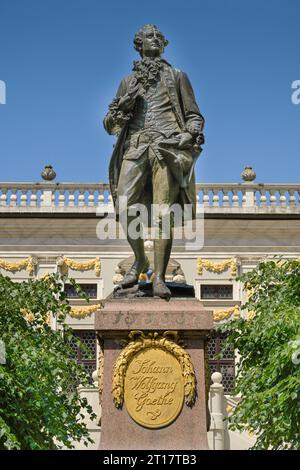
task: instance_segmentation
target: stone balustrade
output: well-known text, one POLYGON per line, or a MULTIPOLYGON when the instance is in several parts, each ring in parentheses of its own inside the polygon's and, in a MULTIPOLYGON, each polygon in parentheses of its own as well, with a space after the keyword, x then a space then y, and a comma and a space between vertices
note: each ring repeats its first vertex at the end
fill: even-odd
MULTIPOLYGON (((94 214, 104 212, 113 213, 112 199, 109 188, 109 184, 99 183, 21 183, 6 183, 0 183, 0 214, 17 213, 79 213, 94 214)), ((295 214, 300 213, 300 184, 268 184, 246 183, 196 183, 198 212, 203 207, 206 214, 295 214)))

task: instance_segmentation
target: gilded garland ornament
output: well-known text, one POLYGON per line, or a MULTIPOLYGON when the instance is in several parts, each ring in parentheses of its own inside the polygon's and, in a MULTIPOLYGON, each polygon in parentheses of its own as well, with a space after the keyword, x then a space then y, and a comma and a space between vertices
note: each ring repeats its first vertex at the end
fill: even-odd
POLYGON ((9 262, 3 259, 0 259, 0 268, 13 273, 21 270, 26 269, 31 276, 34 272, 35 267, 37 264, 37 260, 34 256, 29 256, 28 258, 21 260, 17 262, 9 262))
POLYGON ((203 259, 199 257, 197 261, 197 271, 198 275, 202 275, 203 273, 203 269, 207 269, 205 270, 212 272, 219 274, 229 269, 231 270, 231 275, 236 277, 237 273, 237 269, 238 265, 237 260, 236 258, 232 258, 225 260, 222 262, 213 262, 206 260, 203 259))
MULTIPOLYGON (((103 307, 102 304, 95 304, 95 305, 79 307, 71 307, 69 314, 72 318, 81 319, 85 318, 91 315, 103 307)), ((27 321, 33 321, 34 319, 34 314, 29 310, 22 308, 19 310, 27 321)), ((47 319, 46 322, 50 325, 51 317, 50 311, 47 315, 47 319)))
POLYGON ((97 311, 102 308, 102 304, 94 304, 96 305, 85 306, 75 307, 71 307, 69 314, 72 318, 75 318, 80 319, 85 318, 91 315, 97 311))
POLYGON ((57 260, 57 265, 61 268, 65 267, 65 266, 73 270, 80 271, 84 271, 94 269, 95 271, 96 276, 100 276, 101 272, 101 264, 100 257, 97 257, 91 260, 84 262, 80 262, 65 256, 60 256, 57 260))
POLYGON ((216 322, 224 320, 231 317, 233 314, 234 318, 239 318, 240 316, 240 309, 238 305, 233 306, 235 307, 231 307, 227 309, 221 310, 215 310, 213 313, 213 318, 216 322))
POLYGON ((184 398, 187 406, 193 406, 196 398, 196 380, 194 368, 190 356, 179 343, 181 343, 177 332, 168 331, 161 334, 156 332, 146 335, 140 331, 132 331, 129 335, 129 342, 122 351, 119 356, 114 367, 113 377, 112 392, 114 404, 118 408, 122 408, 124 400, 124 385, 126 372, 130 362, 137 353, 149 349, 160 349, 174 356, 180 364, 184 387, 184 398))

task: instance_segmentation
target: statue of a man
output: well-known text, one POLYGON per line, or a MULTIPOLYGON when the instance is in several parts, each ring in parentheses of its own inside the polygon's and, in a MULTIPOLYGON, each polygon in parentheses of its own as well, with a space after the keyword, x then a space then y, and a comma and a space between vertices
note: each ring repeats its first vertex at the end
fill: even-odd
MULTIPOLYGON (((110 187, 118 219, 120 215, 119 197, 127 197, 127 208, 142 203, 148 207, 152 204, 172 206, 174 204, 190 204, 194 217, 196 200, 195 191, 194 164, 201 151, 201 145, 204 141, 203 134, 204 119, 198 108, 190 82, 186 74, 174 68, 161 57, 168 42, 155 25, 146 25, 135 34, 134 45, 142 60, 134 62, 133 73, 123 80, 104 120, 104 126, 109 134, 118 134, 118 139, 114 149, 109 168, 110 187)), ((165 283, 165 275, 172 248, 172 229, 169 237, 162 236, 161 229, 158 236, 154 241, 154 261, 153 296, 170 299, 171 293, 165 283)), ((138 283, 139 275, 149 269, 149 262, 145 255, 143 238, 133 237, 127 232, 127 238, 135 256, 134 264, 126 274, 122 283, 123 288, 131 287, 138 283)), ((127 226, 135 218, 127 214, 127 226)))

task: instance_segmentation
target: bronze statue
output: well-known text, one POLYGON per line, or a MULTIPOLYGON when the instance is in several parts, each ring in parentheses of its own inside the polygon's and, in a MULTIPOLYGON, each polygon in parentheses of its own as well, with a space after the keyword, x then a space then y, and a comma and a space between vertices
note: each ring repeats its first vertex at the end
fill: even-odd
MULTIPOLYGON (((168 42, 155 25, 146 25, 135 34, 134 46, 141 56, 141 60, 134 62, 133 73, 123 80, 104 120, 104 127, 109 134, 117 134, 118 138, 112 156, 109 169, 110 186, 117 216, 120 217, 119 204, 119 196, 127 196, 128 207, 143 203, 147 208, 151 204, 167 204, 169 208, 174 204, 192 204, 194 217, 196 200, 195 193, 194 164, 201 151, 201 145, 204 141, 203 133, 204 119, 198 108, 190 82, 186 74, 174 68, 165 60, 161 56, 168 42)), ((153 296, 169 299, 171 294, 165 283, 165 273, 171 252, 173 237, 163 238, 160 230, 160 236, 154 240, 154 267, 153 296)), ((128 288, 138 283, 139 275, 150 267, 144 249, 144 242, 142 238, 134 239, 128 233, 127 238, 135 256, 135 262, 126 274, 122 284, 122 288, 128 288)), ((128 226, 132 220, 128 215, 128 226)))

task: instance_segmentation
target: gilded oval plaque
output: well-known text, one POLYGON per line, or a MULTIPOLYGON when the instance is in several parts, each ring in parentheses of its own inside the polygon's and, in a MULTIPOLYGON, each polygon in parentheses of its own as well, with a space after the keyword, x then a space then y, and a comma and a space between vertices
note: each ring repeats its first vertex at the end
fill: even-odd
POLYGON ((148 428, 160 428, 166 426, 174 421, 180 413, 184 402, 184 383, 181 368, 177 359, 170 353, 158 348, 148 348, 141 351, 134 356, 128 366, 125 377, 125 389, 124 398, 126 407, 129 414, 138 424, 148 428))

